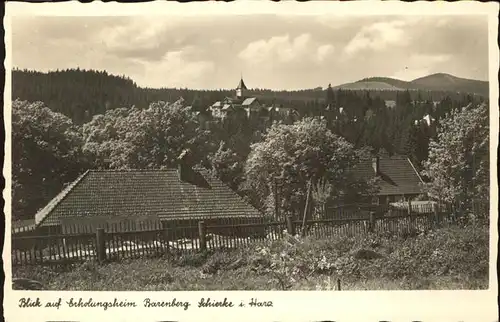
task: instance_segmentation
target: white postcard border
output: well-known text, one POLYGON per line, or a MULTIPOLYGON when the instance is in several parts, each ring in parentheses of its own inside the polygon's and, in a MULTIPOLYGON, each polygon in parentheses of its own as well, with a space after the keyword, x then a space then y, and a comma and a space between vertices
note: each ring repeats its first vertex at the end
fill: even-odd
POLYGON ((498 78, 499 57, 497 44, 498 4, 492 3, 459 2, 455 3, 441 2, 426 2, 404 3, 395 1, 379 2, 332 2, 320 1, 304 3, 293 2, 237 1, 230 3, 211 2, 199 3, 154 2, 138 4, 99 3, 83 4, 75 2, 57 3, 7 3, 4 21, 5 31, 6 59, 4 63, 6 71, 6 83, 4 92, 5 148, 4 176, 6 180, 6 188, 3 192, 6 218, 10 218, 10 198, 11 144, 10 121, 11 55, 10 15, 53 15, 65 16, 70 15, 193 15, 277 13, 282 14, 383 15, 465 15, 477 14, 489 16, 490 107, 491 137, 490 143, 491 173, 491 204, 493 209, 490 234, 490 289, 483 291, 303 291, 284 292, 272 291, 156 292, 94 292, 12 291, 11 286, 10 249, 10 219, 6 219, 3 259, 6 278, 4 289, 4 314, 7 321, 31 320, 36 321, 92 321, 99 319, 118 321, 196 321, 209 319, 235 321, 315 321, 326 320, 349 321, 407 321, 411 320, 428 321, 492 321, 498 319, 496 300, 498 289, 496 266, 498 234, 497 228, 498 214, 496 209, 498 190, 495 152, 498 145, 498 78), (57 310, 48 308, 34 309, 18 309, 19 299, 24 296, 39 297, 43 301, 77 298, 111 301, 115 298, 137 302, 139 308, 110 308, 106 310, 99 308, 78 309, 63 307, 57 310), (220 299, 227 298, 237 304, 241 301, 256 298, 274 301, 274 308, 246 308, 196 309, 196 304, 202 296, 220 299), (189 300, 192 304, 189 309, 147 309, 140 307, 145 297, 158 300, 189 300))

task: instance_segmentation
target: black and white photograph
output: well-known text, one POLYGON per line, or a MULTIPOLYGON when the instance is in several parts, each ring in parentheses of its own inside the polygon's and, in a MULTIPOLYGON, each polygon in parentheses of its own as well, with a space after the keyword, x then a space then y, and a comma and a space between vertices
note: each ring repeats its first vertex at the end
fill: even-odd
POLYGON ((12 291, 352 291, 487 290, 491 288, 490 247, 492 216, 498 216, 489 194, 497 179, 492 177, 491 134, 491 105, 498 111, 496 97, 490 100, 489 16, 485 14, 420 14, 338 15, 319 12, 307 15, 282 13, 277 8, 274 13, 237 14, 223 10, 201 15, 157 14, 125 15, 10 15, 10 125, 10 166, 8 218, 12 291))

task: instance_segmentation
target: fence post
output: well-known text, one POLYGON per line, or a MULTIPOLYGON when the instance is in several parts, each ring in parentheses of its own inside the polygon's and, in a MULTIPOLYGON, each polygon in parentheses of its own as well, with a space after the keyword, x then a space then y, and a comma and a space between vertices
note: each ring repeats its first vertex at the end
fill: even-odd
POLYGON ((368 228, 369 232, 374 232, 375 228, 375 212, 371 211, 373 212, 370 212, 369 217, 369 224, 368 228))
POLYGON ((434 203, 433 206, 434 217, 434 221, 436 225, 439 225, 439 207, 437 203, 434 203))
POLYGON ((200 245, 200 249, 201 251, 205 251, 207 247, 206 236, 206 226, 204 221, 200 221, 198 222, 198 226, 200 245))
POLYGON ((412 213, 412 209, 411 200, 412 199, 408 198, 408 215, 411 215, 412 213))
POLYGON ((99 262, 103 262, 106 258, 105 238, 105 233, 103 228, 97 228, 96 233, 97 253, 98 260, 99 262))
POLYGON ((294 236, 295 234, 295 227, 293 221, 293 216, 291 215, 287 215, 286 219, 287 229, 290 235, 294 236))

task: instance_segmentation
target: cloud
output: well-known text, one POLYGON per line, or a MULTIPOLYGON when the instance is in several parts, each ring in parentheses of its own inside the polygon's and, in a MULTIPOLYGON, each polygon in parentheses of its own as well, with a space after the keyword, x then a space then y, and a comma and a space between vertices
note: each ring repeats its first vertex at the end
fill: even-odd
POLYGON ((310 35, 304 34, 292 40, 289 35, 279 36, 273 37, 267 40, 261 40, 250 43, 245 49, 240 52, 238 56, 244 60, 253 63, 261 63, 267 61, 289 62, 293 60, 303 53, 307 44, 310 39, 310 35))
POLYGON ((448 25, 450 23, 450 19, 446 17, 444 18, 438 19, 436 23, 437 28, 438 27, 442 27, 448 25))
POLYGON ((211 40, 211 43, 217 45, 225 44, 226 42, 226 40, 222 38, 215 38, 211 40))
POLYGON ((318 47, 317 52, 317 58, 319 61, 323 61, 324 60, 331 55, 334 51, 334 46, 330 44, 325 44, 327 45, 322 45, 318 47))
POLYGON ((37 17, 33 16, 20 16, 13 19, 12 24, 13 38, 16 40, 26 37, 33 37, 34 34, 45 38, 44 41, 49 41, 53 42, 61 40, 66 40, 93 41, 98 33, 107 34, 113 30, 129 25, 131 21, 130 17, 110 16, 100 17, 96 16, 86 17, 50 16, 37 17))
POLYGON ((122 48, 126 46, 133 47, 149 47, 155 45, 159 39, 161 34, 163 33, 168 26, 165 20, 158 20, 148 23, 148 27, 144 29, 144 25, 141 21, 133 20, 130 24, 114 28, 103 39, 108 48, 114 49, 115 48, 122 48))
POLYGON ((267 40, 263 39, 249 43, 237 56, 247 62, 253 64, 258 64, 267 63, 274 64, 278 63, 287 64, 292 63, 322 61, 328 57, 334 50, 333 45, 327 44, 319 44, 313 40, 310 34, 305 33, 293 38, 288 35, 271 37, 267 40))
POLYGON ((362 17, 362 16, 357 17, 357 19, 353 19, 348 16, 340 16, 328 14, 320 15, 313 18, 314 21, 321 25, 322 28, 326 26, 328 30, 342 30, 354 28, 359 30, 359 25, 364 25, 373 22, 373 18, 369 16, 362 17))
POLYGON ((451 55, 447 54, 430 55, 428 54, 415 54, 411 56, 411 61, 417 64, 428 65, 445 62, 451 58, 451 55))
POLYGON ((344 49, 345 53, 350 54, 354 54, 363 50, 370 50, 379 51, 387 49, 391 46, 404 46, 408 44, 409 40, 403 28, 407 25, 407 22, 403 20, 396 20, 388 22, 377 22, 362 28, 346 46, 344 49))
POLYGON ((176 20, 168 19, 150 19, 150 21, 145 17, 135 17, 129 24, 115 28, 105 34, 101 34, 100 37, 105 45, 107 52, 115 55, 121 58, 134 58, 151 61, 158 61, 162 59, 166 52, 171 51, 179 50, 188 45, 196 43, 194 37, 189 34, 180 34, 175 32, 175 28, 179 25, 176 20))
POLYGON ((215 70, 215 65, 213 62, 200 60, 192 61, 187 58, 189 52, 197 49, 192 47, 187 47, 182 50, 167 52, 160 61, 154 64, 144 63, 144 73, 137 83, 155 87, 189 87, 194 88, 199 87, 199 82, 208 82, 212 74, 215 70))
POLYGON ((152 16, 114 17, 18 17, 12 18, 12 66, 43 71, 78 67, 88 69, 106 70, 110 73, 129 76, 140 85, 150 87, 167 86, 203 88, 234 88, 242 71, 248 85, 253 87, 290 89, 311 88, 354 81, 367 77, 400 75, 404 78, 422 77, 429 73, 444 72, 467 78, 488 79, 488 25, 486 16, 426 16, 349 16, 325 15, 316 17, 309 15, 241 15, 180 17, 167 14, 152 16))
POLYGON ((445 63, 451 59, 451 55, 447 55, 443 54, 439 55, 419 54, 414 54, 410 56, 408 61, 405 67, 399 70, 390 76, 399 79, 408 81, 425 76, 434 72, 439 71, 439 66, 445 63))

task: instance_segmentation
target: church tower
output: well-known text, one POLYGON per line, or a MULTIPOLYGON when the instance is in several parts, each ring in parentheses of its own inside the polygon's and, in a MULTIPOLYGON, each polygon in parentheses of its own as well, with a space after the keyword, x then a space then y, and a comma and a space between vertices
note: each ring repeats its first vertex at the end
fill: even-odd
POLYGON ((247 88, 243 80, 243 78, 241 78, 239 83, 236 89, 236 97, 239 99, 241 99, 245 97, 246 95, 247 88))

